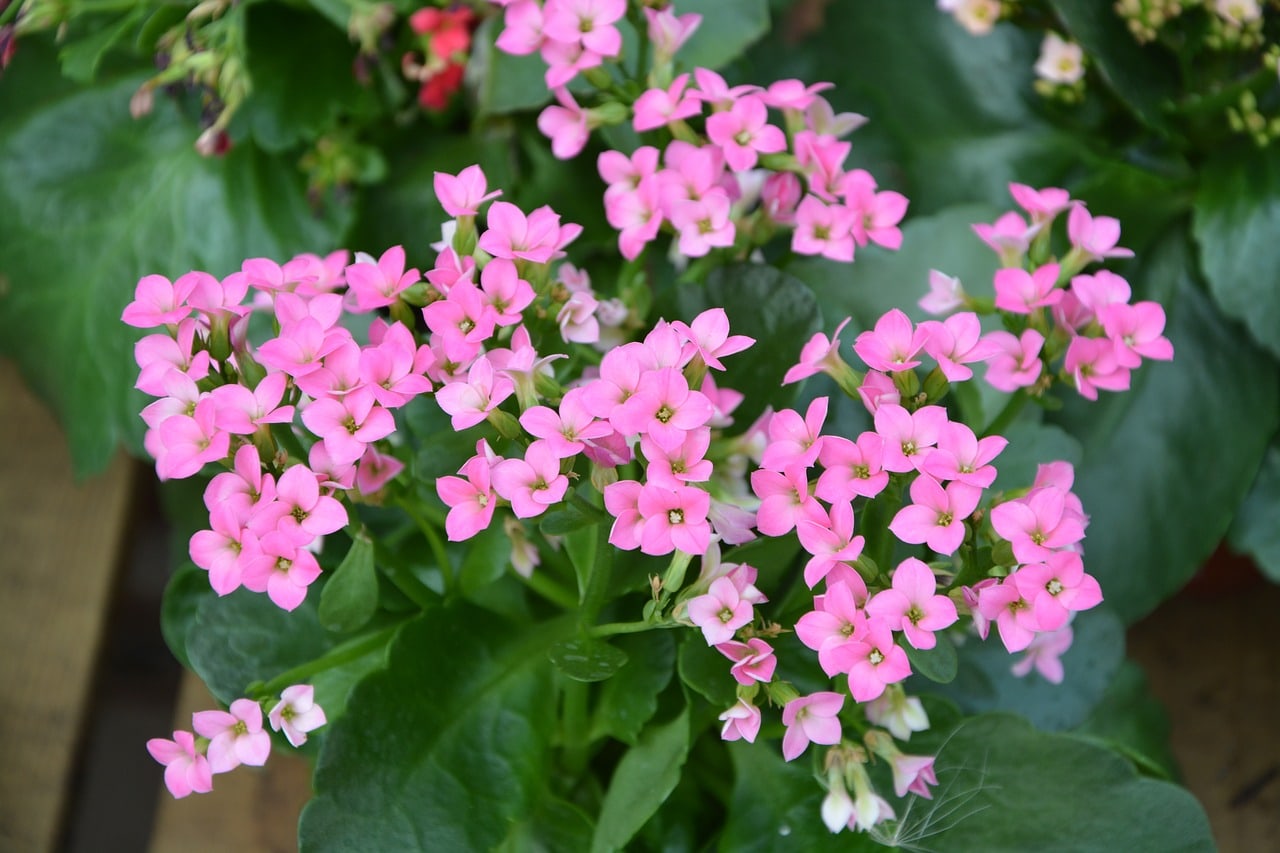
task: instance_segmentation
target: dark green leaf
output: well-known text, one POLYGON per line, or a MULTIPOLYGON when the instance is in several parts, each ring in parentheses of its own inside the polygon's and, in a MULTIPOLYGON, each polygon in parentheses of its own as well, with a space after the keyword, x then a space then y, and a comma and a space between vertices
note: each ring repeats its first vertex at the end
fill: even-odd
POLYGON ((210 586, 207 572, 186 561, 176 570, 167 583, 161 605, 161 629, 166 643, 176 659, 185 667, 192 668, 187 651, 187 638, 194 625, 199 606, 206 599, 216 599, 217 595, 210 586))
POLYGON ((462 606, 433 611, 405 627, 392 645, 387 668, 364 679, 351 693, 349 712, 331 728, 319 758, 314 779, 316 795, 303 812, 298 838, 303 851, 393 850, 397 851, 488 850, 503 842, 514 822, 536 811, 549 777, 549 747, 555 724, 555 701, 546 651, 568 626, 564 621, 522 631, 483 610, 462 606))
POLYGON ((1009 654, 999 638, 997 628, 993 625, 985 643, 973 638, 959 649, 959 668, 955 680, 948 684, 932 684, 916 680, 914 691, 938 693, 953 700, 967 713, 1005 709, 1022 714, 1038 727, 1047 730, 1063 730, 1075 727, 1085 720, 1102 699, 1124 657, 1124 630, 1113 613, 1104 607, 1080 613, 1073 623, 1074 643, 1062 658, 1065 674, 1065 682, 1057 685, 1050 683, 1034 671, 1022 678, 1013 675, 1010 670, 1023 654, 1009 654))
POLYGON ((600 640, 588 638, 575 638, 555 643, 549 650, 550 659, 557 669, 573 680, 583 682, 597 682, 610 678, 628 663, 628 655, 621 650, 600 640))
POLYGON ((1170 317, 1166 333, 1176 349, 1173 363, 1147 363, 1134 372, 1132 391, 1108 395, 1094 404, 1071 397, 1054 419, 1080 440, 1084 449, 1083 463, 1077 468, 1075 486, 1090 520, 1085 543, 1086 569, 1098 578, 1108 603, 1126 623, 1140 618, 1184 584, 1225 535, 1234 514, 1252 484, 1268 444, 1280 421, 1278 366, 1225 319, 1191 281, 1192 260, 1185 236, 1177 232, 1150 251, 1147 261, 1134 278, 1135 298, 1162 301, 1170 317), (1188 485, 1185 466, 1205 455, 1205 448, 1231 448, 1229 453, 1214 453, 1211 473, 1188 485))
POLYGON ((814 295, 802 281, 775 268, 763 265, 737 265, 714 269, 704 287, 684 286, 679 290, 677 299, 680 318, 688 322, 704 309, 722 306, 728 316, 732 333, 750 336, 756 340, 752 348, 724 359, 727 370, 714 376, 718 386, 753 392, 734 413, 735 423, 744 430, 759 416, 767 405, 781 406, 794 397, 794 387, 783 388, 780 381, 791 363, 779 358, 777 354, 793 346, 798 347, 822 326, 822 314, 814 295))
POLYGON ((139 4, 120 18, 108 24, 96 20, 94 28, 89 34, 72 40, 61 49, 59 56, 64 74, 79 83, 86 84, 92 81, 105 54, 118 42, 136 27, 147 10, 145 6, 139 4))
POLYGON ((348 633, 365 625, 376 611, 378 602, 378 581, 375 567, 373 542, 366 533, 355 535, 351 546, 343 560, 326 583, 320 596, 318 618, 326 629, 339 633, 348 633))
POLYGON ((458 573, 462 594, 471 596, 505 575, 510 565, 512 542, 500 521, 491 523, 489 527, 475 535, 465 543, 466 550, 458 573))
POLYGON ((1035 420, 1018 420, 1002 433, 1010 443, 993 462, 999 473, 992 487, 996 490, 1027 488, 1034 482, 1038 466, 1051 461, 1066 461, 1078 466, 1082 455, 1082 449, 1078 441, 1055 425, 1040 423, 1035 420))
POLYGON ((122 437, 139 447, 143 426, 137 415, 147 400, 132 388, 137 376, 132 345, 144 332, 123 325, 119 318, 141 275, 158 272, 172 278, 198 267, 222 276, 238 268, 245 258, 266 254, 283 260, 301 251, 330 251, 339 240, 346 211, 320 219, 307 207, 301 181, 291 166, 241 145, 219 160, 201 158, 192 147, 199 128, 181 119, 168 101, 159 98, 152 116, 136 121, 129 116, 127 100, 143 79, 136 75, 72 93, 39 82, 40 75, 57 76, 51 59, 43 59, 34 40, 29 54, 16 60, 0 96, 0 207, 12 212, 0 245, 0 353, 16 359, 29 383, 48 401, 66 427, 76 470, 81 475, 103 468, 122 437))
POLYGON ((703 15, 702 23, 677 54, 677 62, 688 68, 718 68, 737 58, 743 51, 767 32, 769 27, 769 12, 766 0, 736 0, 728 4, 720 0, 683 0, 677 8, 678 14, 695 13, 703 15))
POLYGON ((932 801, 916 800, 900 811, 898 824, 885 829, 885 842, 957 853, 1024 850, 1118 850, 1156 853, 1215 850, 1207 818, 1191 793, 1173 784, 1139 777, 1130 763, 1113 752, 1073 736, 1037 732, 1023 719, 1007 714, 990 714, 964 721, 944 746, 935 766, 939 782, 932 801))
POLYGON ((575 501, 571 503, 565 503, 546 513, 538 527, 544 535, 553 536, 563 535, 612 520, 607 513, 594 507, 589 508, 575 501))
POLYGON ((678 656, 678 672, 684 684, 704 697, 717 709, 726 709, 736 702, 735 682, 729 673, 730 661, 712 647, 708 646, 702 636, 690 633, 681 644, 678 656))
POLYGON ((958 660, 955 646, 947 637, 941 637, 933 649, 925 650, 916 649, 908 643, 903 644, 913 672, 936 683, 948 683, 954 680, 957 674, 958 660))
POLYGON ((651 631, 645 633, 620 636, 615 641, 618 648, 626 654, 628 661, 614 676, 603 682, 592 718, 591 740, 609 736, 634 746, 641 730, 657 710, 659 693, 670 683, 675 660, 675 644, 669 631, 651 631))
POLYGON ((1050 4, 1065 24, 1069 36, 1079 43, 1106 83, 1124 103, 1128 105, 1142 122, 1152 129, 1163 131, 1167 129, 1166 108, 1176 89, 1178 70, 1169 52, 1161 47, 1139 45, 1120 16, 1111 5, 1098 3, 1093 0, 1050 0, 1050 4))
POLYGON ((496 853, 579 853, 589 847, 594 830, 594 823, 581 809, 563 800, 547 795, 529 817, 514 821, 506 838, 494 849, 496 853))
POLYGON ((724 853, 821 853, 841 851, 868 853, 884 849, 863 833, 843 832, 838 835, 830 833, 821 819, 820 810, 824 792, 815 778, 811 758, 807 755, 789 763, 784 761, 776 748, 760 741, 753 744, 738 741, 728 745, 734 768, 734 785, 728 816, 718 849, 724 853))
POLYGON ((254 88, 233 122, 233 131, 243 124, 263 150, 284 151, 304 142, 310 142, 333 127, 339 115, 349 118, 376 114, 378 104, 371 88, 360 86, 351 68, 358 49, 344 31, 318 15, 280 4, 256 4, 248 10, 246 23, 247 67, 254 88))
MULTIPOLYGON (((573 567, 578 586, 580 603, 585 597, 589 579, 596 562, 598 548, 601 543, 601 538, 595 526, 578 528, 565 533, 564 540, 565 550, 573 567)), ((544 535, 549 533, 544 526, 543 531, 544 535)))
POLYGON ((1265 455, 1263 463, 1251 491, 1234 519, 1229 535, 1229 541, 1233 549, 1250 555, 1261 569, 1272 581, 1280 583, 1280 445, 1272 444, 1265 455))
POLYGON ((1099 738, 1131 758, 1142 772, 1171 780, 1177 777, 1176 762, 1169 745, 1169 720, 1162 704, 1150 692, 1142 668, 1132 661, 1125 661, 1100 702, 1088 718, 1074 731, 1099 738))
POLYGON ((1194 233, 1200 248, 1201 265, 1213 296, 1225 314, 1244 323, 1254 337, 1275 355, 1280 355, 1280 291, 1275 284, 1276 271, 1280 268, 1280 206, 1275 203, 1280 194, 1280 150, 1273 146, 1262 150, 1242 144, 1216 151, 1207 162, 1195 204, 1194 233))
POLYGON ((545 82, 546 64, 537 52, 521 56, 507 54, 496 47, 493 42, 502 30, 501 18, 495 17, 484 22, 473 37, 473 53, 468 66, 468 85, 473 89, 478 113, 482 115, 509 113, 539 107, 551 100, 551 93, 545 82))
POLYGON ((688 753, 690 733, 688 708, 684 708, 676 718, 664 724, 646 729, 637 744, 626 752, 614 772, 602 805, 591 847, 592 853, 620 850, 658 809, 678 783, 688 753))

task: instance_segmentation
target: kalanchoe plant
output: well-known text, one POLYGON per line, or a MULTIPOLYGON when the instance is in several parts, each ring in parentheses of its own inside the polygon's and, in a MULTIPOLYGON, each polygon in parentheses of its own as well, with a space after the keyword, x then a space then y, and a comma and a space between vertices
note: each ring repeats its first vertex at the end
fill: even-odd
MULTIPOLYGON (((436 174, 436 195, 454 222, 423 275, 398 245, 380 255, 300 256, 282 265, 260 257, 222 280, 204 273, 142 279, 125 322, 163 330, 139 342, 140 387, 161 398, 147 410, 148 442, 162 478, 191 476, 211 462, 227 467, 205 489, 211 527, 192 536, 190 555, 220 597, 243 587, 298 613, 321 582, 319 619, 354 638, 283 672, 252 673, 277 683, 318 676, 391 647, 388 667, 339 701, 342 715, 367 721, 423 636, 449 629, 503 659, 507 645, 490 631, 522 633, 544 663, 520 675, 518 693, 484 687, 470 719, 521 709, 521 760, 550 762, 552 784, 516 774, 517 796, 465 786, 507 823, 464 830, 428 809, 422 828, 460 832, 458 846, 482 847, 548 832, 539 801, 564 804, 597 848, 627 844, 679 781, 645 766, 681 766, 704 728, 764 750, 781 731, 781 757, 793 763, 812 745, 822 803, 803 818, 832 832, 855 828, 887 842, 912 828, 915 798, 954 797, 956 780, 938 768, 947 747, 903 748, 931 725, 930 713, 904 682, 915 672, 942 683, 955 677, 957 643, 994 625, 1018 672, 1061 681, 1073 616, 1103 599, 1080 554, 1087 520, 1066 461, 1044 460, 1032 481, 995 486, 1007 427, 1027 399, 1049 404, 1061 385, 1089 398, 1124 387, 1143 358, 1172 358, 1158 304, 1132 304, 1123 278, 1087 266, 1123 254, 1116 220, 1093 216, 1063 191, 1012 187, 1031 224, 1014 212, 974 230, 1001 255, 993 299, 976 299, 939 272, 922 304, 947 318, 917 325, 898 309, 884 314, 851 345, 865 371, 848 364, 835 338, 760 341, 734 332, 724 307, 649 323, 638 276, 609 296, 567 258, 581 229, 546 207, 527 212, 491 193, 482 169, 436 174), (820 394, 801 411, 769 408, 749 426, 733 417, 752 394, 715 378, 735 356, 762 345, 790 361, 786 383, 826 372, 873 423, 858 434, 827 423, 834 401, 820 394), (967 423, 951 392, 976 376, 1011 396, 994 420, 967 423), (600 797, 610 739, 632 744, 600 797), (663 690, 671 671, 669 631, 680 636, 679 694, 663 690), (1067 213, 1067 252, 1055 256, 1052 222, 1067 213), (625 670, 656 670, 638 694, 625 670), (527 591, 488 597, 512 577, 527 591), (984 332, 982 314, 1005 327, 984 332)), ((904 197, 878 191, 868 172, 843 170, 849 147, 825 131, 833 117, 815 88, 795 82, 731 89, 712 71, 696 69, 697 97, 682 105, 687 76, 629 99, 603 100, 598 116, 625 110, 641 133, 670 127, 664 151, 646 146, 601 157, 606 209, 624 257, 634 261, 666 226, 678 254, 712 263, 744 259, 789 229, 791 251, 852 261, 855 246, 899 247, 904 197), (689 125, 703 102, 713 105, 702 132, 689 125)), ((207 789, 235 739, 256 735, 250 758, 263 757, 249 699, 234 702, 230 721, 204 719, 160 752, 176 796, 207 789)), ((614 54, 609 7, 560 40, 547 7, 510 4, 505 38, 536 12, 547 18, 538 38, 560 84, 614 54)), ((304 820, 303 840, 340 847, 358 825, 336 832, 334 821, 353 807, 358 778, 336 779, 320 761, 318 800, 304 820)), ((308 687, 290 687, 270 719, 296 745, 324 718, 308 687)), ((561 157, 575 155, 592 122, 546 111, 540 124, 561 157)), ((344 735, 340 721, 325 755, 358 752, 357 722, 344 735)), ((426 728, 459 697, 405 724, 426 728)), ((651 15, 653 42, 679 27, 651 15)), ((468 673, 431 689, 470 691, 468 673)), ((548 111, 579 109, 566 90, 548 111)), ((434 763, 449 750, 431 739, 434 763)))

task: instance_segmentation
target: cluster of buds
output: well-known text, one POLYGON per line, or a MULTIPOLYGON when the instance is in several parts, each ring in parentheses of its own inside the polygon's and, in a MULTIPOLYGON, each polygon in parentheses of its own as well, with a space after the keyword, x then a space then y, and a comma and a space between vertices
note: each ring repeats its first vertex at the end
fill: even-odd
MULTIPOLYGON (((229 772, 241 765, 264 766, 270 754, 271 736, 263 727, 264 707, 272 702, 241 698, 232 702, 227 711, 211 710, 195 712, 192 717, 192 731, 174 730, 172 739, 154 738, 148 741, 147 748, 152 757, 165 767, 164 779, 166 787, 175 798, 183 798, 193 793, 207 793, 213 789, 213 775, 229 772)), ((299 747, 307 741, 307 733, 327 723, 324 711, 314 700, 314 688, 309 685, 295 685, 285 689, 267 715, 270 729, 283 733, 292 746, 299 747)))
POLYGON ((461 86, 466 64, 470 55, 473 33, 479 22, 471 9, 465 6, 456 6, 446 9, 429 6, 418 10, 410 16, 409 23, 418 44, 418 51, 404 54, 402 58, 402 70, 407 78, 420 84, 418 100, 423 109, 433 112, 443 111, 461 86))
POLYGON ((1184 0, 1117 0, 1114 9, 1124 20, 1135 39, 1140 43, 1147 43, 1155 40, 1163 27, 1171 20, 1182 14, 1184 7, 1184 0))

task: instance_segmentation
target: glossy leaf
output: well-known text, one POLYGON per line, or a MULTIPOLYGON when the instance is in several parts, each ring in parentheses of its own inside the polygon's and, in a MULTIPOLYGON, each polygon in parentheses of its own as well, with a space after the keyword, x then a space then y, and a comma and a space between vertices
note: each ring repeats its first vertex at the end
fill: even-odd
POLYGON ((916 649, 908 643, 902 644, 910 663, 913 672, 936 683, 946 684, 955 679, 958 667, 958 659, 955 645, 945 636, 940 638, 933 649, 924 650, 916 649))
POLYGON ((822 324, 822 313, 812 292, 797 278, 770 266, 744 264, 718 268, 712 272, 704 286, 684 286, 678 291, 677 301, 680 318, 689 323, 700 312, 712 307, 722 307, 727 314, 732 333, 750 336, 757 341, 752 347, 725 359, 726 370, 714 376, 718 387, 753 392, 733 414, 737 431, 745 430, 763 411, 766 405, 781 406, 794 397, 794 388, 780 385, 788 365, 776 354, 798 341, 806 341, 822 324))
POLYGON ((66 428, 76 471, 81 475, 102 469, 122 438, 139 447, 143 426, 137 415, 147 400, 132 388, 138 374, 131 348, 143 332, 123 325, 119 318, 141 276, 155 272, 174 278, 196 267, 224 276, 252 256, 269 256, 284 260, 301 251, 330 251, 339 241, 348 212, 335 210, 320 218, 307 206, 301 180, 291 165, 241 145, 219 160, 201 158, 192 147, 199 128, 181 118, 168 100, 159 97, 152 115, 136 121, 129 116, 127 102, 143 77, 116 78, 93 88, 71 91, 39 82, 40 75, 57 75, 53 62, 33 39, 7 73, 0 102, 0 207, 23 214, 9 218, 0 247, 0 353, 16 359, 29 383, 48 401, 66 428))
POLYGON ((361 533, 355 536, 345 557, 324 586, 319 599, 318 618, 326 629, 339 633, 347 633, 362 627, 373 616, 378 604, 378 582, 374 558, 374 545, 367 534, 361 533))
POLYGON ((669 631, 652 631, 616 637, 613 644, 627 656, 627 663, 611 678, 602 683, 592 718, 591 739, 610 737, 634 745, 641 730, 657 710, 659 693, 670 683, 675 663, 675 644, 669 631))
POLYGON ((687 707, 674 719, 664 724, 648 728, 641 736, 638 743, 624 754, 613 774, 602 805, 591 847, 592 853, 604 853, 622 849, 658 809, 678 783, 689 749, 689 715, 687 707))
POLYGON ((1275 285, 1275 274, 1280 265, 1280 208, 1274 202, 1280 194, 1280 151, 1272 147, 1261 150, 1242 144, 1214 152, 1206 165, 1195 203, 1194 233, 1200 248, 1201 266, 1215 300, 1225 314, 1243 322, 1257 341, 1280 356, 1280 294, 1275 285))
POLYGON ((473 52, 468 69, 468 84, 473 90, 478 114, 483 115, 507 113, 539 107, 551 100, 552 94, 545 84, 546 64, 537 52, 521 56, 508 54, 496 48, 494 41, 502 30, 502 21, 499 16, 483 23, 473 36, 473 52))
POLYGON ((1163 704, 1151 694, 1142 668, 1131 660, 1124 663, 1094 711, 1075 731, 1080 734, 1095 737, 1130 758, 1143 774, 1174 780, 1178 776, 1176 762, 1169 743, 1170 723, 1163 704))
POLYGON ((1132 391, 1105 396, 1092 405, 1067 393, 1067 405, 1053 419, 1082 442, 1084 453, 1074 484, 1090 520, 1084 544, 1087 570, 1098 578, 1109 606, 1127 623, 1140 618, 1184 584, 1220 542, 1254 480, 1269 441, 1280 423, 1280 379, 1276 364, 1218 312, 1191 280, 1192 256, 1184 236, 1177 231, 1151 250, 1145 263, 1131 279, 1137 299, 1156 299, 1165 305, 1169 318, 1166 334, 1176 349, 1173 363, 1145 363, 1133 374, 1132 391), (1206 452, 1214 454, 1210 474, 1189 482, 1183 462, 1203 457, 1206 452), (1230 448, 1230 453, 1215 453, 1211 448, 1230 448))
POLYGON ((677 62, 685 68, 719 68, 737 58, 743 51, 766 33, 770 22, 767 0, 735 0, 729 4, 718 0, 682 0, 675 10, 678 14, 697 13, 703 16, 702 23, 677 54, 677 62))
POLYGON ((554 643, 549 652, 550 659, 557 669, 573 680, 583 682, 597 682, 610 678, 627 664, 628 658, 625 652, 603 641, 589 638, 575 638, 554 643))
POLYGON ((201 602, 207 599, 215 599, 217 595, 209 584, 208 573, 188 561, 180 565, 166 584, 160 612, 160 625, 166 644, 175 657, 184 667, 192 668, 187 651, 187 639, 193 626, 201 602))
POLYGON ((1145 125, 1157 131, 1166 131, 1168 126, 1166 110, 1175 91, 1178 75, 1177 66, 1168 51, 1159 46, 1144 46, 1137 43, 1121 17, 1111 6, 1088 0, 1050 0, 1050 4, 1064 23, 1069 36, 1079 43, 1105 82, 1145 125))
POLYGON ((985 643, 973 637, 959 649, 959 667, 955 680, 948 684, 935 684, 916 679, 909 691, 937 693, 953 700, 967 713, 997 710, 1013 711, 1026 717, 1039 728, 1054 731, 1069 729, 1082 723, 1103 698, 1124 658, 1124 629, 1114 614, 1103 607, 1078 614, 1073 623, 1074 643, 1062 658, 1066 678, 1062 684, 1053 685, 1033 670, 1025 678, 1012 675, 1011 668, 1025 653, 1009 654, 999 638, 997 628, 993 625, 985 643))
POLYGON ((707 645, 702 636, 690 633, 681 644, 678 655, 678 672, 685 685, 702 696, 717 709, 729 708, 736 700, 735 683, 729 672, 731 662, 715 649, 707 645))
POLYGON ((391 647, 387 668, 366 678, 352 691, 348 715, 332 726, 318 760, 314 781, 316 796, 303 811, 299 837, 303 851, 389 850, 404 851, 487 850, 504 841, 512 822, 535 812, 549 775, 549 745, 555 725, 555 702, 546 650, 568 626, 563 621, 517 631, 506 621, 468 606, 436 610, 405 627, 391 647))
POLYGON ((1261 569, 1273 582, 1280 583, 1280 445, 1272 444, 1267 451, 1255 482, 1234 520, 1229 535, 1229 541, 1233 549, 1250 555, 1261 569))

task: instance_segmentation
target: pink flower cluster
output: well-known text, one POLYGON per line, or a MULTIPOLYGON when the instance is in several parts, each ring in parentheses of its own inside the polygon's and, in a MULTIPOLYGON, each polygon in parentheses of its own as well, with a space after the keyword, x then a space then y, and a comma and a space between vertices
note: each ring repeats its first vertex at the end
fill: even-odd
MULTIPOLYGON (((191 720, 194 732, 182 730, 173 732, 173 739, 154 738, 148 741, 147 748, 153 758, 165 767, 164 781, 174 798, 183 798, 192 793, 206 793, 212 790, 214 775, 228 772, 241 765, 260 766, 265 764, 270 752, 272 738, 263 727, 263 705, 256 701, 242 697, 232 702, 228 711, 214 710, 195 712, 191 720)), ((300 746, 307 741, 307 733, 326 723, 324 711, 314 701, 314 688, 309 685, 295 685, 285 689, 267 716, 271 729, 283 732, 293 746, 300 746)))
MULTIPOLYGON (((1021 388, 1043 388, 1054 379, 1049 367, 1062 357, 1060 377, 1088 399, 1097 400, 1098 390, 1128 390, 1132 373, 1145 359, 1171 360, 1174 348, 1163 335, 1166 317, 1162 306, 1149 300, 1131 303, 1132 290, 1125 278, 1104 269, 1088 275, 1080 271, 1090 263, 1133 256, 1131 251, 1117 246, 1121 227, 1115 218, 1091 215, 1083 203, 1071 200, 1066 190, 1054 188, 1039 190, 1011 183, 1010 191, 1029 218, 1010 211, 992 223, 973 226, 978 236, 1000 256, 1003 267, 994 274, 995 309, 1005 313, 1008 331, 993 332, 983 340, 995 352, 990 357, 986 380, 999 390, 1011 392, 1021 388), (1034 244, 1046 248, 1054 219, 1066 210, 1069 251, 1063 258, 1036 265, 1028 262, 1034 244)), ((956 280, 935 272, 930 293, 919 304, 931 313, 945 314, 970 302, 956 280)))

